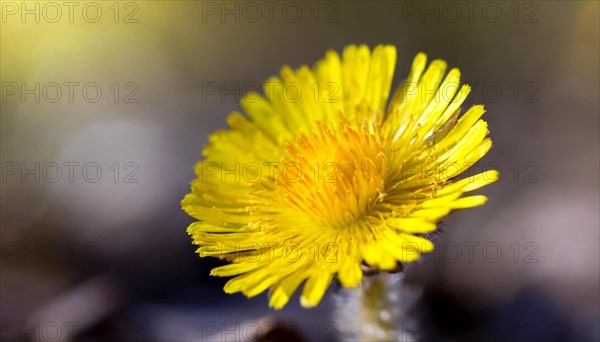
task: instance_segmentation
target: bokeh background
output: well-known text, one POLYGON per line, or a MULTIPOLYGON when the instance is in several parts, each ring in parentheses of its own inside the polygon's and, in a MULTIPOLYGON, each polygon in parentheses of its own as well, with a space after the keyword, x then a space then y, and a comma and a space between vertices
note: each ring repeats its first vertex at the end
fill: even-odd
POLYGON ((411 310, 411 329, 418 340, 593 341, 600 340, 599 238, 599 5, 598 1, 483 2, 405 1, 304 1, 300 2, 128 1, 71 2, 1 1, 1 159, 2 163, 0 300, 1 340, 141 340, 146 341, 253 340, 258 332, 273 340, 338 340, 336 320, 331 313, 337 287, 332 285, 318 309, 301 310, 297 296, 281 311, 268 310, 266 294, 250 299, 221 292, 226 279, 208 277, 208 271, 220 261, 198 258, 185 230, 192 220, 181 211, 179 202, 187 192, 209 132, 226 127, 227 114, 238 109, 242 93, 277 73, 282 65, 312 64, 329 49, 340 51, 349 43, 396 44, 398 56, 394 85, 406 77, 413 57, 419 50, 461 68, 463 80, 474 85, 468 104, 485 103, 494 148, 475 168, 501 170, 501 180, 479 192, 490 196, 486 206, 452 214, 444 223, 445 231, 437 241, 436 252, 411 269, 406 281, 422 294, 411 310), (285 331, 273 332, 274 322, 280 322, 285 331))

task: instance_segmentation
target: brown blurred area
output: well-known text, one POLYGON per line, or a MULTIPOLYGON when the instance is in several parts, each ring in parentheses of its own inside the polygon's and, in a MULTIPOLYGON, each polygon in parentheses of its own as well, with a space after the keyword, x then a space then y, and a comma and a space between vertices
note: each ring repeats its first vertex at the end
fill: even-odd
POLYGON ((276 74, 282 65, 311 65, 330 49, 341 51, 346 44, 394 44, 399 55, 393 84, 399 84, 407 75, 413 57, 419 50, 461 69, 463 81, 474 85, 469 104, 484 103, 494 148, 474 169, 498 168, 502 179, 478 192, 490 197, 485 206, 450 215, 434 252, 411 269, 410 282, 423 289, 422 301, 416 310, 422 339, 569 340, 600 340, 599 130, 600 126, 599 3, 595 1, 483 2, 403 1, 273 2, 272 19, 263 2, 201 1, 74 2, 72 17, 65 2, 3 1, 0 34, 2 100, 0 113, 1 193, 0 318, 2 322, 2 340, 52 340, 55 330, 62 340, 241 340, 269 331, 273 321, 295 326, 285 328, 307 340, 320 340, 335 336, 335 318, 329 316, 334 285, 317 310, 300 309, 296 296, 283 311, 269 311, 264 295, 249 300, 220 290, 226 280, 208 277, 209 269, 220 261, 198 258, 184 229, 192 220, 181 211, 179 202, 186 193, 210 131, 226 127, 226 115, 239 108, 240 93, 276 74))

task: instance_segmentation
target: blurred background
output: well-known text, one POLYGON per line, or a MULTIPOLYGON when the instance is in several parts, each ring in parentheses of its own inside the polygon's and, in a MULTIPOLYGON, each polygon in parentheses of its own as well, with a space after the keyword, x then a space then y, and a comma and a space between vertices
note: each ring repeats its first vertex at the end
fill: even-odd
POLYGON ((494 149, 474 167, 476 171, 493 168, 501 170, 501 180, 479 191, 490 198, 486 206, 455 213, 444 222, 445 230, 436 242, 436 250, 408 271, 407 282, 422 294, 410 310, 412 335, 418 340, 600 341, 599 168, 599 5, 598 1, 482 2, 406 1, 276 1, 272 2, 210 1, 116 1, 84 2, 1 1, 1 158, 2 162, 0 300, 1 340, 61 341, 65 340, 216 341, 251 340, 336 340, 340 337, 332 306, 338 286, 331 286, 318 309, 301 309, 296 295, 282 311, 268 310, 266 294, 250 299, 221 291, 226 279, 208 277, 209 270, 221 261, 198 257, 185 230, 192 221, 180 208, 209 133, 225 126, 228 113, 240 109, 238 99, 287 64, 293 67, 316 62, 329 49, 341 51, 346 44, 365 43, 372 47, 382 43, 397 45, 398 57, 394 85, 406 78, 413 57, 419 50, 461 69, 464 81, 474 85, 468 104, 485 103, 494 149))

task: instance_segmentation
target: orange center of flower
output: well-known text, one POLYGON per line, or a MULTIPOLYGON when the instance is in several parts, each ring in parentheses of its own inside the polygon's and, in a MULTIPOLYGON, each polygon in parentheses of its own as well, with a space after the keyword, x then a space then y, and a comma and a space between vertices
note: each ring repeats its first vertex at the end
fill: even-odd
POLYGON ((384 199, 384 186, 385 176, 388 170, 386 155, 381 143, 382 138, 377 133, 369 132, 367 127, 352 127, 348 122, 342 121, 339 127, 332 129, 320 124, 318 130, 308 136, 300 134, 295 145, 287 145, 288 152, 280 166, 280 174, 276 182, 280 189, 279 193, 294 208, 305 216, 336 229, 347 227, 364 219, 371 214, 373 206, 384 199))

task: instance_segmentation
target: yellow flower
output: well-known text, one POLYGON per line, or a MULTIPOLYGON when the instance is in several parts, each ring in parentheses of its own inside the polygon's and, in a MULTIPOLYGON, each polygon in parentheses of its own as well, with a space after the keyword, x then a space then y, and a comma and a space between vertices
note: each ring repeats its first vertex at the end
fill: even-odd
POLYGON ((477 189, 496 180, 499 175, 493 170, 458 180, 458 176, 487 153, 491 146, 486 122, 480 119, 484 111, 483 106, 473 106, 459 118, 460 107, 471 89, 466 85, 459 86, 460 71, 451 69, 446 76, 446 62, 437 59, 427 66, 426 55, 421 53, 415 57, 408 77, 388 101, 396 60, 396 52, 394 46, 378 46, 371 52, 367 46, 351 46, 345 48, 341 57, 331 50, 312 69, 306 66, 293 70, 286 66, 281 69, 280 78, 271 78, 264 84, 264 95, 250 93, 243 98, 242 105, 247 115, 232 113, 228 119, 229 129, 213 133, 203 152, 205 160, 196 165, 197 179, 193 181, 191 193, 182 200, 182 208, 197 220, 187 228, 201 256, 216 256, 231 261, 227 265, 214 268, 210 275, 235 276, 224 287, 226 293, 241 292, 250 298, 270 289, 270 306, 278 309, 284 306, 301 283, 305 281, 300 300, 303 307, 317 306, 334 277, 347 287, 359 287, 363 275, 361 267, 363 263, 377 269, 394 270, 399 262, 409 262, 419 258, 421 252, 430 252, 434 245, 422 235, 436 230, 436 223, 452 210, 482 205, 487 198, 480 195, 462 197, 463 193, 477 189))

